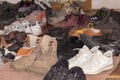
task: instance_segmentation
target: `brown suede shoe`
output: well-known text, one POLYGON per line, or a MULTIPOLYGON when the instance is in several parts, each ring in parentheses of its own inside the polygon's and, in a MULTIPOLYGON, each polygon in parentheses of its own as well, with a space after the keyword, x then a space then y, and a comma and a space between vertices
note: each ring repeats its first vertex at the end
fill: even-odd
MULTIPOLYGON (((45 46, 49 48, 48 51, 44 52, 46 53, 42 53, 43 52, 45 51, 42 51, 42 48, 41 51, 41 55, 38 55, 35 61, 30 67, 28 70, 28 71, 33 72, 35 72, 45 76, 48 71, 49 71, 52 66, 53 65, 57 62, 58 58, 57 57, 57 42, 55 39, 47 46, 45 46)), ((48 41, 50 40, 46 40, 46 43, 50 42, 48 41)))

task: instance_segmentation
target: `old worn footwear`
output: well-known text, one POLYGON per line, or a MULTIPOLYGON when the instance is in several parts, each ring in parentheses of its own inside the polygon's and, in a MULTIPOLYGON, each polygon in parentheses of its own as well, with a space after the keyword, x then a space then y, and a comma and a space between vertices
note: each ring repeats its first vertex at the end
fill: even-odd
POLYGON ((73 67, 73 68, 69 70, 67 74, 63 80, 86 80, 86 77, 82 69, 83 68, 77 67, 73 67))
POLYGON ((94 46, 100 46, 100 50, 106 51, 105 52, 109 50, 113 50, 113 54, 114 56, 118 56, 120 52, 119 47, 117 44, 120 44, 119 42, 119 40, 116 43, 112 43, 112 42, 108 44, 103 44, 103 43, 101 43, 99 40, 96 39, 94 39, 93 38, 88 36, 88 35, 82 34, 80 35, 81 40, 84 42, 84 44, 86 44, 90 48, 94 47, 94 46), (116 43, 117 43, 117 44, 116 43))
POLYGON ((66 59, 69 59, 76 55, 78 52, 78 50, 73 50, 76 48, 82 48, 83 47, 83 43, 80 39, 79 41, 79 38, 74 36, 74 37, 65 36, 63 39, 59 40, 58 41, 58 48, 57 49, 58 53, 58 57, 61 56, 66 59))
POLYGON ((48 35, 44 35, 42 39, 41 38, 40 47, 42 52, 45 53, 48 51, 49 51, 49 50, 51 43, 52 43, 56 40, 55 37, 52 37, 48 35))
POLYGON ((104 24, 109 20, 112 10, 111 9, 103 8, 105 7, 102 8, 97 11, 95 15, 91 16, 91 18, 90 18, 93 24, 97 25, 100 24, 104 24))
POLYGON ((3 48, 5 52, 4 56, 3 56, 5 60, 12 61, 15 59, 16 54, 17 53, 13 51, 9 51, 7 48, 3 48))
POLYGON ((52 66, 50 70, 46 75, 43 80, 63 80, 67 74, 69 70, 68 67, 68 61, 66 60, 62 59, 60 60, 56 63, 56 64, 52 66))
POLYGON ((89 23, 88 25, 90 25, 86 28, 80 29, 74 31, 70 31, 69 34, 71 36, 75 36, 79 37, 81 33, 82 34, 85 34, 92 37, 95 36, 102 36, 102 31, 99 29, 97 29, 93 28, 93 24, 89 23), (91 24, 91 28, 90 26, 91 24))

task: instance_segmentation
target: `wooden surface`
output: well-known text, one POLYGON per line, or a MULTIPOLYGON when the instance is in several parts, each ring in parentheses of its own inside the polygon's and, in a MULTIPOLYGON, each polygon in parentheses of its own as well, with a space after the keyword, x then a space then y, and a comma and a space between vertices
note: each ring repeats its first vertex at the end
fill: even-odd
POLYGON ((120 80, 120 62, 119 64, 115 70, 110 74, 106 80, 120 80))

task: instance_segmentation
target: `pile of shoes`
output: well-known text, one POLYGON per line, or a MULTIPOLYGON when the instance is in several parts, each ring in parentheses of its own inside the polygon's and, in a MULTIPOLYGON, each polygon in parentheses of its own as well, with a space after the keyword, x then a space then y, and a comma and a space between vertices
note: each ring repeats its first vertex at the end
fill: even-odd
POLYGON ((84 11, 80 8, 77 7, 80 6, 85 3, 86 0, 82 3, 77 3, 81 0, 71 0, 65 3, 63 3, 63 6, 61 10, 56 11, 55 15, 53 15, 54 10, 52 10, 52 5, 48 2, 50 1, 42 0, 21 0, 20 2, 16 4, 12 4, 7 2, 1 2, 0 5, 0 25, 4 26, 4 30, 0 30, 0 65, 3 65, 5 60, 11 61, 11 66, 9 66, 15 70, 22 71, 28 71, 38 73, 43 76, 44 76, 44 80, 86 80, 86 78, 85 74, 89 74, 91 75, 98 74, 102 72, 113 68, 114 67, 113 60, 113 56, 118 56, 120 52, 120 39, 119 32, 120 28, 118 27, 120 18, 116 18, 119 17, 120 13, 110 9, 104 8, 102 8, 95 13, 97 14, 90 16, 86 15, 84 11), (115 26, 110 24, 114 24, 115 21, 117 23, 117 27, 116 28, 115 26), (45 26, 47 22, 50 26, 52 25, 53 27, 49 29, 49 25, 45 26), (104 27, 105 25, 107 26, 107 24, 111 25, 110 27, 104 27), (43 31, 44 27, 46 30, 46 32, 43 31), (110 28, 110 31, 107 29, 110 28), (101 27, 98 26, 103 26, 101 27))

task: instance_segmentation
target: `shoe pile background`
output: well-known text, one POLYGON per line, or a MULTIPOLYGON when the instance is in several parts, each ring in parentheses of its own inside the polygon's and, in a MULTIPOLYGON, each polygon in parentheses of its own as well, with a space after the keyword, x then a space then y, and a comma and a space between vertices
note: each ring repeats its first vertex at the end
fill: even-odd
MULTIPOLYGON (((22 1, 18 3, 16 8, 12 7, 15 5, 5 2, 1 3, 0 6, 0 15, 1 25, 5 25, 4 29, 1 33, 0 37, 1 41, 0 56, 0 65, 3 65, 3 57, 8 60, 13 61, 12 67, 15 69, 25 70, 35 72, 45 76, 44 80, 81 80, 86 80, 86 78, 85 74, 98 74, 102 72, 113 68, 114 67, 113 62, 113 56, 118 56, 120 52, 120 41, 118 37, 119 30, 118 25, 114 28, 114 31, 113 31, 109 34, 105 34, 105 32, 106 31, 98 30, 96 29, 96 25, 97 27, 102 25, 102 29, 106 29, 105 25, 109 22, 110 16, 112 16, 112 20, 111 23, 115 22, 119 24, 119 19, 115 15, 119 16, 119 12, 115 12, 115 11, 104 8, 100 9, 95 15, 91 16, 86 15, 82 10, 83 9, 80 9, 80 13, 74 9, 78 6, 73 5, 77 3, 71 4, 65 3, 62 9, 58 11, 59 15, 53 16, 52 12, 52 7, 48 2, 35 0, 36 1, 30 0, 32 1, 22 1), (42 29, 46 23, 48 23, 54 26, 54 28, 49 29, 44 33, 48 35, 43 35, 43 37, 39 37, 42 33, 42 29), (78 30, 81 30, 77 32, 81 32, 76 36, 74 35, 70 36, 68 32, 74 32, 78 30), (16 57, 16 56, 18 52, 22 52, 26 54, 18 54, 23 56, 25 57, 16 57), (97 36, 96 35, 99 31, 104 33, 103 35, 97 36), (93 23, 94 27, 88 26, 90 22, 92 25, 93 23), (2 19, 4 21, 9 21, 6 23, 2 23, 2 19), (85 30, 87 34, 85 35, 84 29, 85 30), (118 36, 113 36, 115 35, 116 32, 118 36), (12 21, 9 22, 10 17, 12 21), (10 13, 14 12, 14 15, 10 13), (112 35, 109 35, 113 32, 114 32, 112 35), (88 28, 90 29, 86 31, 85 29, 89 29, 88 28), (11 17, 15 18, 13 19, 13 21, 11 17), (3 12, 5 13, 3 16, 3 12), (100 14, 102 13, 103 15, 100 14), (7 15, 10 14, 9 16, 7 15), (94 34, 91 33, 93 32, 94 34), (37 53, 35 54, 32 53, 37 53)), ((101 28, 100 26, 99 29, 101 28)))

